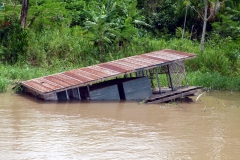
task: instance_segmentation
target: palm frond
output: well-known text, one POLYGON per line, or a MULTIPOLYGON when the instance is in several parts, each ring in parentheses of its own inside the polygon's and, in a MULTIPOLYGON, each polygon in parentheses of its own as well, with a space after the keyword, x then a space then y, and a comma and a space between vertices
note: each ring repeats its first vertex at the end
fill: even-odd
POLYGON ((104 36, 103 38, 105 42, 106 41, 108 43, 112 43, 112 42, 108 37, 104 36))
POLYGON ((143 21, 139 20, 134 20, 133 23, 139 25, 150 27, 152 27, 152 26, 143 21))

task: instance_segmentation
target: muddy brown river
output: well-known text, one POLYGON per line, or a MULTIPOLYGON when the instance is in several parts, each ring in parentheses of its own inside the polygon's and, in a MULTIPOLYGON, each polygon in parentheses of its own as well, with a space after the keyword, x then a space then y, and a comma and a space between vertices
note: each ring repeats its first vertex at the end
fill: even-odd
MULTIPOLYGON (((171 104, 158 104, 150 105, 140 104, 136 102, 80 102, 74 101, 66 103, 44 102, 28 96, 22 96, 9 93, 0 94, 0 160, 82 160, 116 160, 114 159, 125 160, 153 159, 160 160, 240 160, 240 93, 222 92, 216 92, 212 91, 203 95, 195 102, 191 103, 171 104)), ((196 100, 196 96, 192 98, 196 100)))

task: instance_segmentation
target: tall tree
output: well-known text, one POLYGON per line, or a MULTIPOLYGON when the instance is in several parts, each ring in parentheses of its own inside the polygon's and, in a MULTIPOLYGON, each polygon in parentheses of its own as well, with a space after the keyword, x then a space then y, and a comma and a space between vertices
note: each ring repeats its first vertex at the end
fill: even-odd
POLYGON ((21 26, 24 28, 26 28, 26 24, 28 11, 28 2, 30 1, 26 0, 22 0, 22 7, 20 21, 21 19, 21 26))
POLYGON ((210 17, 208 18, 207 19, 208 9, 208 0, 204 0, 204 6, 205 4, 204 8, 204 12, 203 23, 202 38, 201 36, 200 51, 203 52, 204 50, 204 44, 205 40, 206 28, 207 22, 210 17))
POLYGON ((184 37, 185 30, 186 24, 187 15, 188 11, 188 8, 190 4, 190 1, 189 0, 185 0, 184 3, 186 5, 185 12, 184 25, 182 35, 182 40, 184 37))
POLYGON ((200 51, 203 52, 204 50, 205 37, 206 31, 207 21, 208 23, 209 19, 214 19, 216 12, 220 9, 221 5, 221 4, 222 3, 217 0, 204 0, 204 17, 202 17, 203 21, 203 27, 201 40, 200 47, 200 51), (210 12, 209 17, 208 14, 208 9, 210 12))

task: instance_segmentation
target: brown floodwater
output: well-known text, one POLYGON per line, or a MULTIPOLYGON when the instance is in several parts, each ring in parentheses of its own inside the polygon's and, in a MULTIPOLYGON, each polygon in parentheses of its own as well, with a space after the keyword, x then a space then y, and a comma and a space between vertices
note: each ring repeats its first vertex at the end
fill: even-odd
MULTIPOLYGON (((222 92, 216 92, 212 91, 203 95, 195 102, 191 103, 171 104, 161 104, 147 105, 134 102, 81 102, 74 101, 65 103, 49 102, 44 102, 31 97, 27 95, 18 95, 10 93, 0 94, 0 160, 61 160, 69 159, 73 160, 84 159, 88 160, 97 159, 109 160, 116 159, 132 159, 195 160, 235 160, 240 159, 240 93, 222 92)), ((196 96, 192 98, 196 100, 196 96)))

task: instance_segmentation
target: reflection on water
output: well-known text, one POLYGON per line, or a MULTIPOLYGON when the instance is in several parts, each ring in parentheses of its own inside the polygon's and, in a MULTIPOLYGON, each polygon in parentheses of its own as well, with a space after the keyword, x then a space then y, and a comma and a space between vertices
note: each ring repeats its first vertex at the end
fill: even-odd
POLYGON ((198 101, 190 104, 186 103, 168 105, 170 104, 140 105, 135 102, 87 102, 81 103, 77 102, 61 103, 45 102, 26 96, 13 95, 10 93, 0 94, 0 118, 1 122, 0 135, 0 159, 11 159, 15 160, 24 159, 45 159, 111 159, 174 159, 178 160, 203 159, 240 159, 240 93, 220 92, 210 92, 200 97, 198 101))

